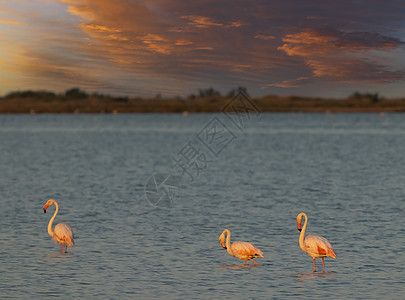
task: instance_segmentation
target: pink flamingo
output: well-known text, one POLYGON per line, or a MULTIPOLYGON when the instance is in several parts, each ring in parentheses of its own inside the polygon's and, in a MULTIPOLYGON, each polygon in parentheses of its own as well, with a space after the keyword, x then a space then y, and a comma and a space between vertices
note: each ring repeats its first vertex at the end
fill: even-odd
POLYGON ((308 216, 304 213, 300 213, 297 217, 297 226, 299 231, 301 232, 299 240, 299 243, 302 250, 310 255, 313 259, 313 272, 316 272, 315 267, 315 258, 322 258, 323 268, 323 272, 325 272, 324 257, 328 256, 334 258, 338 258, 334 252, 330 243, 324 237, 309 235, 304 240, 304 236, 308 220, 308 216), (301 224, 303 215, 305 218, 305 224, 301 230, 301 224))
POLYGON ((54 228, 55 230, 53 233, 52 228, 52 224, 58 212, 58 206, 57 202, 53 199, 49 199, 43 208, 45 214, 47 207, 55 204, 56 208, 55 212, 48 225, 48 232, 49 234, 56 242, 61 244, 61 249, 63 254, 63 245, 66 245, 65 249, 65 253, 67 253, 67 246, 73 247, 74 245, 74 237, 73 232, 70 226, 66 223, 65 222, 57 224, 54 228))
POLYGON ((244 260, 244 265, 246 265, 246 260, 250 260, 257 265, 258 265, 254 260, 253 262, 253 258, 259 257, 259 258, 263 257, 263 255, 262 251, 255 247, 251 244, 247 242, 244 242, 236 241, 230 245, 230 240, 231 234, 230 230, 226 229, 225 229, 219 238, 221 246, 226 249, 229 254, 242 260, 244 260), (226 244, 226 246, 224 242, 225 240, 225 234, 227 234, 226 244))

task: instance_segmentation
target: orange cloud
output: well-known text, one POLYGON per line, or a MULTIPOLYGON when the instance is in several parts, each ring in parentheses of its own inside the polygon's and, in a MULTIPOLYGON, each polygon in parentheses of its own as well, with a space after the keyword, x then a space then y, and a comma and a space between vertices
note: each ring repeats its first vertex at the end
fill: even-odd
MULTIPOLYGON (((87 8, 76 6, 69 6, 68 8, 68 12, 72 13, 71 14, 79 16, 85 19, 86 19, 90 20, 95 18, 95 14, 91 11, 86 9, 87 8)), ((76 1, 71 1, 61 0, 64 2, 71 3, 76 1)))
POLYGON ((223 24, 215 22, 212 18, 200 16, 194 16, 191 15, 187 16, 182 16, 183 20, 184 19, 190 20, 188 24, 199 28, 206 28, 215 26, 220 27, 224 26, 223 25, 223 24))
POLYGON ((193 44, 193 42, 188 40, 177 40, 175 44, 178 46, 182 46, 189 45, 193 44))
POLYGON ((173 42, 163 37, 156 34, 148 34, 139 38, 142 42, 143 43, 147 45, 148 49, 154 52, 167 55, 171 54, 173 51, 174 45, 177 45, 177 42, 173 42))
POLYGON ((9 24, 18 25, 22 23, 15 21, 5 18, 0 18, 0 23, 3 24, 9 24))
MULTIPOLYGON (((214 27, 232 28, 232 27, 236 28, 247 25, 247 23, 242 21, 232 21, 226 24, 217 22, 212 18, 208 17, 192 15, 186 15, 188 16, 183 16, 180 18, 188 20, 188 25, 193 26, 197 28, 205 28, 203 29, 214 27)), ((171 29, 174 30, 182 30, 178 28, 176 29, 171 29)))
POLYGON ((226 26, 226 27, 230 28, 233 27, 237 27, 235 28, 247 25, 248 23, 241 21, 233 21, 226 26))
POLYGON ((102 32, 102 33, 106 32, 110 33, 111 32, 121 32, 123 31, 119 29, 109 28, 105 26, 100 25, 90 24, 81 23, 80 26, 81 26, 83 30, 93 30, 98 32, 102 32))
POLYGON ((277 48, 290 56, 298 56, 303 58, 305 62, 312 70, 315 77, 325 77, 331 80, 336 80, 342 82, 358 82, 365 81, 375 84, 384 83, 388 80, 399 80, 404 79, 404 72, 390 70, 378 62, 377 58, 373 60, 371 53, 367 60, 363 59, 364 51, 386 51, 397 48, 403 44, 400 40, 380 35, 376 33, 358 32, 354 32, 348 33, 330 29, 314 30, 313 28, 287 35, 282 39, 284 44, 277 48))
POLYGON ((119 41, 128 41, 128 38, 122 36, 114 35, 116 34, 111 34, 105 37, 107 38, 107 39, 119 41))
POLYGON ((309 77, 299 77, 299 78, 292 80, 287 81, 283 81, 275 83, 265 85, 263 88, 268 87, 281 87, 283 88, 298 87, 304 84, 311 82, 313 80, 309 77))

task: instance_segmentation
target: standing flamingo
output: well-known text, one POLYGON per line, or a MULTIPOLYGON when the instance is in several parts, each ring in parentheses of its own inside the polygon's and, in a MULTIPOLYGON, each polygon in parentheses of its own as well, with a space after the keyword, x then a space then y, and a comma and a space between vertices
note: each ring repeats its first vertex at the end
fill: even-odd
POLYGON ((255 247, 251 244, 247 242, 244 242, 236 241, 230 245, 230 240, 231 234, 230 230, 226 229, 225 229, 219 238, 221 246, 226 249, 229 254, 242 260, 244 260, 244 265, 246 265, 246 260, 250 260, 257 265, 258 265, 254 260, 253 262, 253 258, 259 257, 259 258, 263 257, 263 255, 262 251, 255 247), (225 234, 227 234, 226 244, 226 246, 224 242, 225 238, 225 234))
POLYGON ((67 253, 67 246, 73 247, 74 245, 74 237, 73 232, 70 226, 66 223, 65 222, 57 224, 54 228, 55 229, 54 233, 52 230, 52 224, 58 212, 58 206, 57 202, 53 199, 49 199, 43 208, 45 214, 47 207, 55 204, 56 208, 55 212, 48 225, 48 232, 49 234, 56 242, 61 244, 61 248, 63 254, 63 247, 62 245, 66 245, 65 249, 65 253, 67 253))
POLYGON ((308 254, 313 257, 313 272, 316 272, 315 267, 315 258, 322 258, 323 268, 323 272, 325 272, 324 257, 328 256, 333 258, 337 258, 337 257, 332 248, 328 240, 323 237, 318 236, 308 235, 304 241, 304 236, 308 220, 308 216, 304 213, 300 213, 297 217, 297 225, 298 229, 301 233, 300 235, 299 242, 301 249, 308 254), (301 224, 303 215, 305 218, 305 224, 301 230, 301 224))

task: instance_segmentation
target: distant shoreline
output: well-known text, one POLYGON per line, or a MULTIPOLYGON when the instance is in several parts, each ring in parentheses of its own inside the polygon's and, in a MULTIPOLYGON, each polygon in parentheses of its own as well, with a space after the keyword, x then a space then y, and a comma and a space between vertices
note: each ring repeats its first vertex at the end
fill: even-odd
MULTIPOLYGON (((185 113, 210 113, 221 112, 226 105, 232 100, 232 95, 224 96, 216 94, 200 97, 195 96, 184 99, 179 97, 171 98, 162 98, 158 96, 154 98, 126 97, 115 97, 96 94, 89 95, 76 89, 75 93, 57 94, 49 92, 35 92, 29 91, 12 93, 0 98, 0 114, 42 114, 51 113, 55 114, 62 113, 68 114, 75 113, 90 113, 94 114, 103 113, 185 113)), ((395 99, 384 99, 375 94, 363 94, 355 93, 354 95, 345 99, 328 99, 292 96, 280 96, 270 95, 259 98, 248 99, 262 112, 275 113, 376 113, 405 112, 405 98, 395 99)))

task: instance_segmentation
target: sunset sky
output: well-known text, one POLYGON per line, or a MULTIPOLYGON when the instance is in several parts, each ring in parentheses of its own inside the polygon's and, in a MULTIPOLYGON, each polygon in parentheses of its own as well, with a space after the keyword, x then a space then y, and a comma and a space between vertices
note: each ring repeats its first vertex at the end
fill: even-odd
POLYGON ((386 97, 405 97, 405 0, 353 0, 325 1, 283 0, 243 1, 239 0, 213 1, 192 0, 188 1, 172 0, 0 0, 0 95, 17 90, 48 90, 61 92, 73 87, 78 87, 86 91, 131 96, 153 96, 160 93, 164 96, 186 96, 191 93, 197 93, 199 88, 213 87, 224 93, 238 86, 247 87, 251 95, 258 96, 269 94, 332 97, 344 97, 356 92, 377 92, 386 97))

